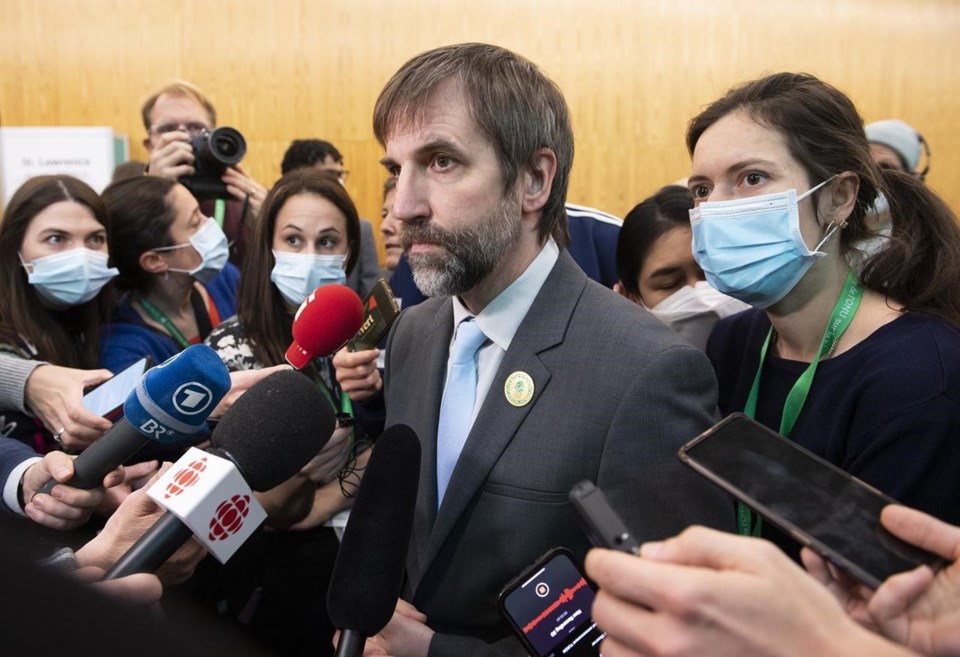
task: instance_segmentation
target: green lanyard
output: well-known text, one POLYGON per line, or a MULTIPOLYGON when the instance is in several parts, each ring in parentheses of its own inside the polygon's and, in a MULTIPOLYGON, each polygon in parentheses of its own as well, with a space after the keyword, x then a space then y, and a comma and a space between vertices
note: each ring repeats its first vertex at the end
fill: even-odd
POLYGON ((190 346, 189 342, 182 333, 173 323, 168 317, 146 298, 141 296, 139 299, 140 304, 150 317, 162 325, 172 338, 184 349, 190 346))
POLYGON ((214 219, 220 228, 223 229, 226 209, 226 203, 224 199, 216 199, 214 207, 214 219))
MULTIPOLYGON (((842 336, 850 325, 862 298, 863 288, 852 270, 847 275, 843 289, 832 311, 823 337, 818 355, 800 376, 791 389, 784 404, 779 433, 785 437, 789 436, 802 410, 810 391, 819 362, 833 353, 842 336)), ((762 370, 773 333, 772 326, 761 349, 758 368, 743 413, 749 417, 755 419, 762 370)), ((748 536, 760 536, 762 524, 760 518, 755 516, 746 505, 738 502, 737 515, 738 534, 748 536)))

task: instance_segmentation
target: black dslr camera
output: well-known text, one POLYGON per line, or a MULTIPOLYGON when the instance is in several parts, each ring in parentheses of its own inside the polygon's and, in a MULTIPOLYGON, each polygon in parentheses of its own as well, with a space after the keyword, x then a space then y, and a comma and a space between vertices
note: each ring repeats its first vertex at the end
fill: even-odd
POLYGON ((224 198, 229 196, 226 187, 221 178, 227 167, 240 163, 246 152, 246 141, 239 131, 230 127, 221 127, 211 130, 205 130, 190 140, 195 157, 195 175, 180 177, 179 182, 189 189, 197 200, 224 198))

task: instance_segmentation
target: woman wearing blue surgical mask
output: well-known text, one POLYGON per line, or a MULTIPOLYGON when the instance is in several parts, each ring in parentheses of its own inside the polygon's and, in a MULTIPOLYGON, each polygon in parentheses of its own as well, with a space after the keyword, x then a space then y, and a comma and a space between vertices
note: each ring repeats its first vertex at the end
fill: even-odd
MULTIPOLYGON (((88 185, 70 176, 56 175, 30 178, 14 194, 6 208, 0 232, 0 353, 68 368, 95 368, 98 362, 100 324, 105 321, 112 306, 111 289, 105 287, 118 273, 110 266, 107 237, 111 222, 101 200, 88 185)), ((6 408, 0 415, 0 434, 18 438, 42 453, 56 447, 58 441, 68 448, 81 449, 110 427, 110 422, 87 413, 77 404, 84 386, 98 383, 111 376, 107 370, 87 371, 75 369, 63 374, 77 379, 76 400, 64 400, 58 418, 34 408, 42 417, 35 417, 6 408), (81 422, 66 418, 68 405, 81 422)))
POLYGON ((633 208, 624 219, 617 241, 617 274, 619 279, 613 290, 642 306, 699 349, 705 349, 708 337, 718 320, 744 310, 749 306, 716 290, 706 283, 704 273, 693 257, 689 213, 694 205, 690 192, 684 186, 668 185, 633 208))
MULTIPOLYGON (((697 205, 691 213, 694 255, 712 286, 757 308, 719 322, 707 347, 719 379, 721 413, 743 412, 896 499, 956 524, 960 518, 960 332, 960 226, 948 206, 914 177, 875 166, 853 102, 836 89, 807 74, 776 74, 735 88, 692 120, 686 137, 693 164, 688 184, 697 205), (881 192, 889 200, 894 230, 887 247, 871 256, 852 257, 869 234, 866 213, 881 192), (849 263, 862 262, 856 272, 849 263)), ((795 550, 792 539, 777 535, 742 506, 737 517, 741 533, 762 533, 795 550)))
POLYGON ((142 176, 113 183, 103 192, 103 199, 112 218, 115 231, 111 237, 111 252, 120 273, 116 285, 127 293, 120 302, 111 323, 104 328, 101 347, 101 365, 117 372, 145 355, 159 363, 206 338, 221 321, 234 314, 239 271, 228 261, 228 245, 224 233, 214 220, 203 215, 196 200, 185 187, 171 180, 153 176, 142 176))
MULTIPOLYGON (((367 441, 352 421, 350 400, 340 390, 328 358, 319 358, 303 369, 316 383, 341 421, 324 448, 300 473, 260 499, 270 515, 267 522, 277 529, 296 523, 296 532, 261 532, 227 565, 225 577, 233 594, 227 598, 232 610, 238 613, 248 603, 248 596, 261 589, 257 615, 249 625, 259 629, 261 616, 281 623, 260 639, 279 652, 290 651, 292 646, 310 645, 331 655, 333 627, 326 621, 326 586, 339 542, 328 524, 333 515, 351 504, 350 494, 358 483, 367 454, 356 454, 367 441), (289 570, 286 576, 276 576, 277 572, 289 570)), ((212 332, 207 341, 231 371, 255 369, 282 364, 291 341, 294 314, 306 297, 321 285, 344 284, 360 253, 359 217, 351 198, 337 179, 316 170, 304 169, 290 172, 277 181, 262 206, 252 242, 248 247, 238 293, 237 314, 212 332)))

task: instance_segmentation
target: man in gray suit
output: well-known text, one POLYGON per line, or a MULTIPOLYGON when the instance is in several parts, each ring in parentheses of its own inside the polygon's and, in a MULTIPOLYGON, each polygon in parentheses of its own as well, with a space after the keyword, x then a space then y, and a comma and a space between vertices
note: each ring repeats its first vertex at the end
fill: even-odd
MULTIPOLYGON (((676 448, 711 425, 717 395, 714 375, 706 359, 649 314, 587 278, 564 249, 567 235, 564 201, 574 148, 567 108, 559 89, 530 62, 499 47, 470 43, 427 52, 406 63, 385 86, 375 107, 374 131, 385 148, 384 166, 397 180, 394 210, 418 287, 433 298, 400 315, 388 341, 383 395, 387 425, 405 423, 417 432, 423 447, 420 484, 402 602, 384 632, 367 641, 367 654, 444 656, 525 654, 496 610, 499 589, 549 548, 563 544, 582 559, 589 546, 566 502, 568 490, 581 479, 595 480, 640 540, 662 539, 694 523, 733 529, 732 503, 677 463, 676 448), (474 347, 463 351, 464 336, 479 336, 474 347)), ((355 400, 380 400, 381 384, 372 351, 336 355, 338 379, 355 400)))

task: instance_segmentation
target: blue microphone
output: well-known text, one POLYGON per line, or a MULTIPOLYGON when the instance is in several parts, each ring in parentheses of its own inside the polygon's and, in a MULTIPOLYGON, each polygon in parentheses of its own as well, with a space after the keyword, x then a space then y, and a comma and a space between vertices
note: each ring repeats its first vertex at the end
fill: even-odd
MULTIPOLYGON (((193 345, 142 375, 124 403, 124 417, 74 460, 74 476, 66 483, 74 488, 91 489, 101 485, 106 474, 125 462, 147 444, 175 445, 193 443, 208 432, 207 418, 231 387, 229 372, 214 350, 205 345, 193 345)), ((38 491, 48 494, 58 482, 51 480, 38 491)))

